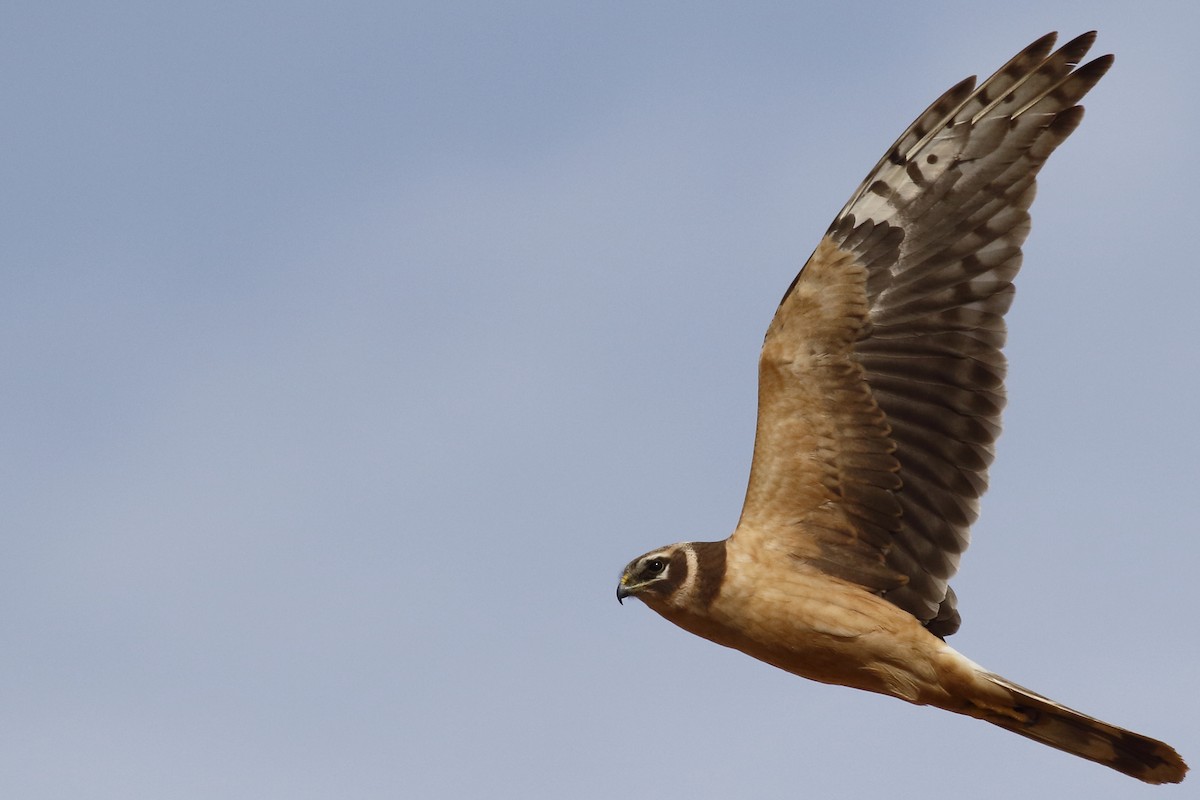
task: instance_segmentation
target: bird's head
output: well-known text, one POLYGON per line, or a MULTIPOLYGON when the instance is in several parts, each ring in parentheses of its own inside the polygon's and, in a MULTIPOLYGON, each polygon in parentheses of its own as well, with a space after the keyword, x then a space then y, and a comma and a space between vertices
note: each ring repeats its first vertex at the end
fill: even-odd
POLYGON ((683 583, 687 576, 688 562, 682 546, 677 544, 651 551, 631 561, 624 569, 617 588, 617 598, 620 603, 626 597, 637 596, 647 602, 665 602, 683 583))
POLYGON ((719 592, 725 574, 726 558, 726 546, 724 541, 714 542, 685 542, 653 550, 635 559, 625 567, 617 588, 618 601, 631 596, 637 596, 658 613, 667 614, 670 609, 689 609, 695 612, 708 606, 719 592))

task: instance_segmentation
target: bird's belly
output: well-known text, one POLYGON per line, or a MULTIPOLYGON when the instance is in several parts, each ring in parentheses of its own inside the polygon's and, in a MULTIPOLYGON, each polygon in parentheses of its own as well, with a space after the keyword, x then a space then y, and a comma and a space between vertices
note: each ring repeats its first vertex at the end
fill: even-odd
POLYGON ((743 591, 735 584, 726 586, 703 616, 658 609, 664 617, 693 633, 797 675, 825 683, 843 685, 894 696, 917 703, 936 702, 941 693, 937 667, 938 653, 945 645, 922 626, 914 617, 883 599, 855 587, 832 584, 826 575, 812 581, 761 582, 751 591, 743 591))

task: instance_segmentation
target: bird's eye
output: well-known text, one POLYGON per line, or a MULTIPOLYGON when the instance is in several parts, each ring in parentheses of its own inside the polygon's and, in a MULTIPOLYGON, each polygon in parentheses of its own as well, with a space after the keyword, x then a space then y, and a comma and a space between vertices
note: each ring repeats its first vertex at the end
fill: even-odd
POLYGON ((656 558, 647 563, 646 566, 647 571, 653 574, 661 573, 665 567, 663 560, 656 558))

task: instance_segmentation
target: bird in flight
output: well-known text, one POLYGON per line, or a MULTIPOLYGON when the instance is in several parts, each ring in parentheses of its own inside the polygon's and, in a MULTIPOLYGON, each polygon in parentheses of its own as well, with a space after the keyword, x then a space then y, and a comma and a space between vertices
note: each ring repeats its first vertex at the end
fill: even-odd
POLYGON ((961 624, 950 584, 978 513, 1005 400, 1004 315, 1011 304, 1039 168, 1082 120, 1080 101, 1114 63, 1109 54, 1079 66, 1096 37, 1091 31, 1054 50, 1056 34, 1048 34, 1024 49, 979 86, 969 77, 940 96, 900 137, 852 195, 785 294, 767 331, 759 364, 759 408, 748 490, 737 528, 725 541, 680 543, 650 551, 625 566, 616 597, 635 597, 681 628, 808 679, 866 690, 974 717, 1150 783, 1179 783, 1188 769, 1173 747, 1084 715, 989 672, 944 642, 961 624))

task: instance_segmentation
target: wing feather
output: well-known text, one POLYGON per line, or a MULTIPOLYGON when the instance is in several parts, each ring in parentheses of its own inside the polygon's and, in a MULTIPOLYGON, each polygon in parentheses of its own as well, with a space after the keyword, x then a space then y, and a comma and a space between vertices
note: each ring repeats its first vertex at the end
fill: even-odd
POLYGON ((949 89, 911 124, 858 187, 784 297, 767 333, 760 363, 759 420, 747 499, 735 537, 876 591, 922 620, 940 636, 955 632, 960 622, 948 580, 955 573, 986 485, 1005 399, 1004 316, 1010 306, 1040 166, 1079 124, 1084 110, 1077 104, 1112 65, 1111 55, 1078 66, 1095 40, 1092 31, 1052 51, 1056 34, 1043 35, 977 87, 972 77, 949 89))

